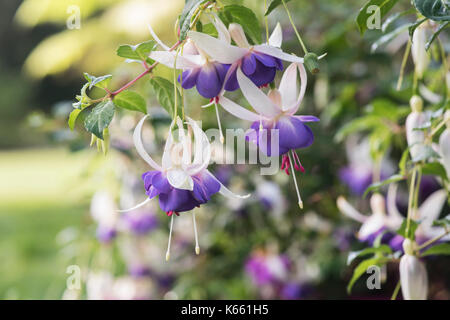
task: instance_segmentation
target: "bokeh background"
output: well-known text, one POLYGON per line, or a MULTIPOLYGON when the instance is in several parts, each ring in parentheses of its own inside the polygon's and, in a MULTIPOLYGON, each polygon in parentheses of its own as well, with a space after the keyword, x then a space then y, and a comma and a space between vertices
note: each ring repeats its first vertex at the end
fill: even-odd
MULTIPOLYGON (((368 290, 363 281, 358 282, 352 294, 347 296, 346 287, 352 271, 346 264, 348 252, 364 247, 354 236, 358 226, 341 215, 336 206, 336 198, 343 194, 355 200, 362 212, 369 212, 368 203, 340 180, 339 171, 349 163, 344 142, 336 141, 335 134, 346 122, 362 114, 366 106, 375 99, 397 105, 406 106, 410 91, 393 91, 402 56, 401 41, 375 53, 370 52, 371 41, 381 35, 375 31, 360 37, 354 20, 364 1, 319 0, 315 1, 299 0, 289 3, 293 17, 309 48, 318 53, 328 52, 318 76, 309 76, 307 95, 300 113, 319 115, 321 123, 313 126, 316 143, 299 154, 308 173, 299 176, 306 210, 299 211, 292 182, 284 173, 262 180, 256 166, 216 166, 215 170, 233 189, 253 191, 258 197, 250 203, 230 203, 223 199, 217 199, 197 212, 202 252, 197 258, 194 254, 191 216, 177 218, 172 261, 164 262, 168 217, 154 206, 141 213, 149 219, 143 233, 136 232, 118 216, 121 226, 112 241, 98 241, 98 221, 90 212, 91 197, 99 190, 107 192, 96 196, 107 206, 124 206, 142 199, 143 193, 139 178, 145 167, 135 155, 129 140, 138 115, 120 114, 111 131, 112 148, 106 157, 89 146, 89 136, 80 129, 71 132, 66 125, 74 100, 84 82, 83 71, 95 75, 114 74, 112 87, 117 88, 139 72, 139 66, 124 63, 114 52, 121 43, 135 44, 149 39, 148 22, 166 43, 174 43, 173 25, 184 4, 183 0, 10 0, 0 2, 0 299, 114 298, 209 298, 216 299, 283 298, 288 299, 389 298, 398 278, 396 265, 388 266, 387 279, 380 290, 368 290), (83 277, 81 292, 76 294, 66 291, 67 268, 70 264, 80 266, 83 277), (81 30, 69 30, 66 26, 70 4, 81 7, 81 30)), ((430 263, 431 298, 449 299, 448 259, 430 263)), ((148 134, 161 143, 169 120, 162 115, 146 80, 135 88, 148 98, 154 126, 148 134)), ((283 26, 286 50, 302 54, 284 12, 280 7, 269 18, 270 27, 279 20, 283 26)), ((193 107, 205 101, 191 104, 189 111, 212 127, 216 126, 214 111, 193 107)), ((245 5, 251 7, 258 16, 264 15, 262 1, 246 0, 245 5)), ((223 112, 222 117, 227 127, 240 127, 242 123, 223 112)), ((401 149, 405 142, 399 137, 393 143, 392 153, 398 157, 401 149)), ((161 67, 157 72, 164 76, 168 71, 161 67)), ((188 98, 196 100, 195 94, 190 92, 188 98)))

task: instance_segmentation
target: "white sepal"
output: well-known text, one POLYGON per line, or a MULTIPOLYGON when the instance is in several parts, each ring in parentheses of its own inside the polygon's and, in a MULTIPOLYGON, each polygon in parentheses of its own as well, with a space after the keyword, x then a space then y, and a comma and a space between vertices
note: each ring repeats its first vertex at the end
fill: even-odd
POLYGON ((133 135, 133 139, 136 149, 138 153, 144 161, 145 161, 154 169, 160 171, 162 171, 162 169, 149 155, 145 150, 142 140, 142 130, 143 124, 148 115, 145 115, 139 122, 134 131, 133 135))
POLYGON ((428 281, 427 272, 425 266, 416 256, 405 254, 400 260, 399 269, 402 293, 404 300, 426 300, 428 291, 428 281))

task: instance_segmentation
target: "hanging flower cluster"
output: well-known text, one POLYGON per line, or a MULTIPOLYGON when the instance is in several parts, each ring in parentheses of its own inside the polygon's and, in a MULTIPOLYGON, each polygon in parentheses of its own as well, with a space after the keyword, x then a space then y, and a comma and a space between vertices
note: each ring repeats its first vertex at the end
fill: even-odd
MULTIPOLYGON (((294 170, 305 172, 296 150, 310 146, 314 140, 314 134, 306 123, 320 121, 317 117, 296 115, 306 92, 307 77, 304 65, 314 65, 317 73, 317 61, 306 62, 304 58, 284 52, 281 48, 283 39, 281 25, 277 24, 271 35, 267 35, 266 43, 255 43, 255 37, 247 38, 249 25, 258 21, 228 21, 226 25, 219 16, 226 8, 212 1, 189 1, 180 18, 178 32, 179 39, 172 47, 163 43, 149 25, 153 40, 134 46, 121 46, 117 53, 131 62, 140 62, 146 70, 135 79, 117 91, 110 91, 107 86, 111 76, 96 77, 86 74, 87 83, 78 97, 79 101, 69 123, 73 126, 79 113, 90 105, 98 103, 85 122, 86 129, 93 134, 93 141, 106 152, 109 138, 108 125, 113 118, 115 106, 145 112, 141 97, 127 89, 144 76, 151 73, 156 66, 160 64, 173 69, 174 82, 152 76, 151 83, 157 92, 159 102, 168 110, 172 118, 160 165, 145 150, 142 135, 143 127, 148 114, 141 119, 134 130, 133 139, 137 152, 150 167, 149 171, 141 174, 147 199, 132 208, 120 211, 131 213, 156 198, 161 209, 171 218, 169 239, 166 259, 169 259, 174 217, 183 212, 192 211, 197 255, 200 251, 194 209, 206 204, 216 193, 234 199, 247 199, 249 195, 241 196, 235 194, 226 188, 208 169, 211 158, 211 146, 205 133, 195 120, 184 114, 184 95, 179 96, 179 85, 182 91, 195 88, 201 97, 210 99, 210 103, 203 107, 215 106, 221 142, 224 142, 219 106, 236 117, 251 122, 245 138, 258 146, 260 151, 270 157, 282 157, 281 169, 288 174, 291 168, 298 199, 298 206, 304 208, 294 170), (240 90, 255 111, 248 110, 225 96, 227 92, 240 90), (108 94, 103 99, 93 100, 86 95, 86 90, 95 86, 104 89, 108 94), (201 18, 208 20, 216 31, 205 34, 198 25, 201 18), (284 71, 283 61, 290 63, 284 72, 279 87, 275 88, 274 81, 278 71, 284 71), (183 112, 178 112, 180 104, 183 112)), ((249 9, 241 6, 234 6, 234 15, 248 14, 249 9)), ((308 60, 318 60, 317 56, 310 54, 308 60)))

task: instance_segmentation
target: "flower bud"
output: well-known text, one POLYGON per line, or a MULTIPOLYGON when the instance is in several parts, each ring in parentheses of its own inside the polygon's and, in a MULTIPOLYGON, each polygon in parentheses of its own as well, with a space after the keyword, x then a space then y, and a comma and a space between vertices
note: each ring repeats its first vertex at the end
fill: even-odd
POLYGON ((242 48, 249 48, 250 46, 245 35, 245 33, 241 25, 240 25, 236 23, 231 23, 229 26, 229 32, 231 36, 231 37, 238 46, 242 48))
POLYGON ((421 97, 417 95, 413 95, 410 100, 410 102, 409 100, 410 106, 413 112, 421 112, 423 109, 423 101, 421 97))
POLYGON ((316 74, 320 72, 319 66, 319 62, 318 57, 315 53, 309 52, 311 53, 307 53, 304 58, 304 63, 309 71, 313 74, 316 74))
POLYGON ((430 62, 430 59, 425 49, 426 41, 427 43, 426 31, 424 23, 415 29, 413 36, 411 51, 413 59, 415 66, 415 71, 418 78, 421 79, 430 62))
POLYGON ((427 119, 426 115, 424 113, 420 112, 413 111, 413 112, 409 114, 406 120, 406 134, 408 146, 410 147, 410 153, 413 160, 418 158, 422 154, 425 152, 425 145, 424 147, 425 135, 422 130, 415 130, 420 127, 426 123, 427 119))
POLYGON ((416 256, 405 254, 400 260, 400 264, 399 268, 402 293, 405 300, 424 300, 427 298, 428 288, 428 281, 427 272, 425 266, 416 256))

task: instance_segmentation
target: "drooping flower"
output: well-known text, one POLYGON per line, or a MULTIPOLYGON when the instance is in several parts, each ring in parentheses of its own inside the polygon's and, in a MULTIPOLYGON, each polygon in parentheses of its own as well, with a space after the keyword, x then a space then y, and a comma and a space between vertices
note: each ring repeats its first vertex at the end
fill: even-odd
MULTIPOLYGON (((161 42, 152 29, 149 27, 151 33, 153 37, 166 51, 152 51, 149 57, 154 60, 168 67, 183 70, 182 74, 178 79, 184 89, 189 89, 196 87, 200 95, 206 98, 211 99, 217 97, 222 90, 226 74, 229 68, 229 64, 224 64, 214 60, 211 56, 207 55, 204 51, 198 49, 195 43, 188 39, 184 45, 182 50, 178 52, 169 51, 169 48, 161 42)), ((218 41, 231 42, 230 37, 226 28, 222 21, 214 14, 213 23, 218 31, 219 37, 218 41)))
POLYGON ((422 126, 429 120, 427 115, 422 111, 423 107, 423 100, 418 96, 413 96, 410 100, 410 104, 412 111, 408 116, 405 124, 406 130, 406 134, 408 145, 410 149, 411 158, 414 160, 419 159, 421 155, 425 154, 425 133, 419 128, 422 126))
POLYGON ((428 292, 428 278, 426 268, 423 262, 418 259, 414 254, 413 246, 416 245, 411 240, 405 239, 403 243, 403 248, 405 253, 400 260, 399 269, 401 286, 403 298, 406 300, 426 300, 428 292))
POLYGON ((439 140, 439 146, 438 151, 441 157, 441 161, 446 171, 447 177, 449 180, 450 178, 450 110, 449 110, 444 114, 444 118, 446 122, 446 128, 441 134, 439 140))
POLYGON ((126 228, 133 233, 137 235, 143 235, 155 229, 158 225, 158 220, 156 216, 151 212, 147 210, 137 210, 134 212, 130 212, 123 214, 121 218, 124 223, 126 228))
POLYGON ((415 72, 418 78, 421 79, 428 66, 430 62, 430 58, 425 48, 427 40, 426 29, 425 23, 418 26, 415 30, 413 34, 411 52, 413 59, 415 67, 415 72))
MULTIPOLYGON (((250 196, 239 196, 233 193, 218 181, 211 172, 207 170, 211 155, 211 148, 207 137, 194 120, 187 116, 187 122, 194 135, 195 154, 192 150, 192 144, 190 134, 186 134, 180 118, 172 122, 162 158, 162 166, 157 164, 144 149, 141 135, 142 127, 147 116, 140 120, 133 134, 133 138, 137 152, 154 170, 144 173, 142 177, 148 198, 140 204, 130 209, 121 212, 126 212, 134 210, 144 205, 154 198, 158 196, 160 208, 171 218, 171 232, 173 227, 173 217, 181 212, 189 211, 209 201, 212 195, 219 193, 225 196, 236 199, 243 199, 250 196), (178 142, 175 143, 172 132, 176 122, 178 129, 178 142)), ((198 240, 194 212, 193 213, 194 229, 196 244, 196 253, 199 254, 198 240)), ((170 231, 168 249, 166 257, 169 260, 170 242, 171 233, 170 231)))
POLYGON ((90 212, 91 210, 91 215, 98 225, 96 233, 98 240, 103 243, 108 243, 116 237, 117 233, 117 228, 118 216, 116 211, 116 207, 112 196, 109 192, 105 191, 97 191, 94 195, 91 201, 90 212))
MULTIPOLYGON (((294 115, 299 108, 305 94, 307 81, 306 71, 303 64, 292 63, 286 70, 282 78, 279 89, 269 90, 268 96, 248 78, 243 73, 239 68, 237 72, 237 79, 244 96, 257 113, 252 112, 223 96, 219 96, 219 102, 227 111, 235 116, 245 120, 252 121, 251 129, 247 135, 248 139, 258 145, 261 151, 269 156, 283 155, 282 168, 289 175, 289 168, 305 171, 294 149, 309 147, 313 142, 314 138, 312 131, 305 123, 319 121, 315 116, 308 116, 294 115), (300 74, 301 86, 298 90, 297 69, 300 74)), ((302 203, 295 176, 293 176, 301 208, 302 203)))
POLYGON ((188 33, 189 38, 195 43, 197 47, 218 62, 231 66, 225 81, 225 90, 232 91, 239 89, 239 84, 237 78, 237 70, 241 70, 256 86, 263 86, 273 81, 277 70, 283 70, 282 60, 297 63, 303 63, 303 58, 298 57, 285 53, 280 49, 282 42, 282 33, 281 26, 278 24, 269 39, 268 43, 256 45, 250 45, 246 37, 243 29, 241 25, 232 22, 229 26, 229 35, 233 39, 237 46, 231 45, 230 42, 221 40, 200 32, 192 31, 188 33))

